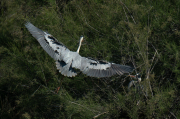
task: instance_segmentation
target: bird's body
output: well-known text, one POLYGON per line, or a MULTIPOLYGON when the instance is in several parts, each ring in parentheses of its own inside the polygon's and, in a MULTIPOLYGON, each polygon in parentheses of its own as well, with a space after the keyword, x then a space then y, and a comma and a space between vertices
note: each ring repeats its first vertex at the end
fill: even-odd
POLYGON ((29 22, 25 24, 26 28, 29 30, 33 37, 35 37, 43 48, 56 62, 57 69, 61 72, 61 74, 65 76, 72 77, 76 76, 77 74, 75 69, 79 69, 81 71, 85 74, 92 77, 100 77, 98 78, 105 77, 109 77, 116 74, 120 75, 131 72, 133 69, 132 67, 128 66, 111 63, 104 61, 99 61, 92 59, 80 56, 79 53, 80 48, 83 37, 80 38, 80 43, 78 48, 76 52, 71 51, 62 43, 57 40, 50 34, 39 29, 29 22))

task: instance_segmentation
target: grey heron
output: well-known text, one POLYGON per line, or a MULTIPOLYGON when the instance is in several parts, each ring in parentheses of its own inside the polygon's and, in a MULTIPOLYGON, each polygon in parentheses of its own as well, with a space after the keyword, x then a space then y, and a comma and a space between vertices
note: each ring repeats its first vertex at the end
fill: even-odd
POLYGON ((80 40, 78 48, 76 52, 70 51, 64 44, 60 42, 50 34, 36 27, 32 24, 29 22, 28 21, 25 25, 34 38, 38 39, 37 40, 45 51, 55 60, 57 69, 58 69, 61 74, 68 77, 73 77, 77 75, 76 69, 79 69, 80 71, 88 76, 92 77, 96 77, 100 78, 105 77, 109 77, 117 74, 120 75, 124 74, 125 73, 129 73, 133 71, 133 68, 129 66, 112 63, 111 63, 104 61, 98 61, 93 59, 80 56, 79 53, 82 41, 83 41, 83 37, 80 37, 80 40))

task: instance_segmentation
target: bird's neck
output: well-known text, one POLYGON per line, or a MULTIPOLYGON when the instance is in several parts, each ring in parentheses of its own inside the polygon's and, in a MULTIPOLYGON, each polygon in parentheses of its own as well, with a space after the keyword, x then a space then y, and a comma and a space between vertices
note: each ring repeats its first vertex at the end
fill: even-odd
POLYGON ((79 46, 77 50, 77 53, 79 53, 81 45, 81 41, 80 40, 79 46))

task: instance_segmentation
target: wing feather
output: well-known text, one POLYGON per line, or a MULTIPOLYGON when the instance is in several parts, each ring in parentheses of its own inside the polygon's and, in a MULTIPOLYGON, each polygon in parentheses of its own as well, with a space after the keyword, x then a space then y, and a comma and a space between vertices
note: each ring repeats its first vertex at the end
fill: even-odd
POLYGON ((29 22, 28 21, 25 25, 26 27, 32 35, 33 37, 37 39, 37 40, 45 51, 55 60, 61 59, 60 54, 62 50, 70 51, 69 50, 65 45, 62 45, 64 44, 58 41, 52 36, 49 34, 48 34, 45 32, 36 27, 32 24, 29 22), (59 56, 58 54, 59 52, 59 56))
POLYGON ((98 78, 105 77, 109 77, 116 74, 121 75, 125 73, 129 73, 133 71, 133 68, 129 66, 121 65, 113 63, 111 63, 103 61, 99 61, 83 57, 81 57, 81 66, 80 70, 85 74, 89 76, 96 77, 100 77, 98 78))
POLYGON ((102 70, 99 70, 99 78, 103 77, 103 73, 102 70))
POLYGON ((75 68, 78 69, 79 69, 85 74, 89 76, 96 77, 100 77, 98 78, 105 77, 109 77, 116 74, 120 75, 131 72, 133 69, 132 67, 111 63, 104 61, 98 61, 91 58, 89 58, 81 57, 77 52, 73 52, 68 49, 65 45, 57 40, 51 35, 46 32, 43 31, 36 27, 32 24, 29 22, 28 21, 25 25, 26 27, 32 35, 34 37, 35 37, 42 47, 56 62, 56 66, 59 71, 60 72, 65 76, 71 77, 77 75, 76 71, 75 73, 75 68))
POLYGON ((33 37, 37 39, 37 40, 45 51, 55 60, 56 60, 56 64, 57 68, 63 75, 71 77, 77 75, 77 74, 74 69, 71 65, 72 58, 68 58, 71 57, 71 51, 62 43, 58 41, 51 35, 43 31, 36 27, 32 24, 29 22, 28 21, 25 25, 26 27, 32 35, 33 37))
POLYGON ((26 27, 32 35, 34 37, 35 37, 40 44, 43 48, 53 59, 54 57, 53 58, 54 55, 54 54, 50 52, 54 52, 53 51, 50 47, 46 41, 44 36, 45 34, 45 32, 39 29, 29 22, 28 21, 25 25, 26 27))

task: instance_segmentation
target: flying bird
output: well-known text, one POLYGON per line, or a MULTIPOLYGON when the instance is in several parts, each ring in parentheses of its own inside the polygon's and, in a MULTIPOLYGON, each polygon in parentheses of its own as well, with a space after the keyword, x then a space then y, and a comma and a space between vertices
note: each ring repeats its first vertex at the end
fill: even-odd
POLYGON ((83 73, 87 75, 87 76, 100 78, 105 77, 109 77, 117 74, 120 75, 124 74, 125 73, 129 73, 133 71, 133 68, 129 66, 121 65, 104 61, 100 61, 92 59, 93 58, 88 58, 80 56, 79 53, 81 46, 82 40, 83 42, 83 38, 81 35, 78 48, 76 52, 70 51, 64 44, 60 42, 50 34, 47 32, 43 31, 35 26, 29 22, 28 21, 25 25, 34 38, 38 39, 37 40, 45 51, 55 60, 57 69, 58 69, 61 74, 68 77, 75 77, 77 74, 77 70, 75 69, 78 69, 83 73))

